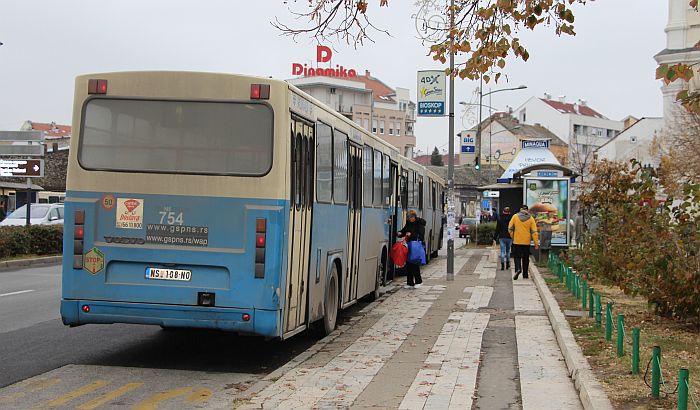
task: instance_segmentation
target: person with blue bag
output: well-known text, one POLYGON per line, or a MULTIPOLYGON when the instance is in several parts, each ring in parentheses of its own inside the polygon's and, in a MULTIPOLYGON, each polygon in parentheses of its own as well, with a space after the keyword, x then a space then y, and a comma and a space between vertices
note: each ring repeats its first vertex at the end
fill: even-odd
POLYGON ((422 286, 422 280, 420 272, 420 266, 426 264, 426 260, 424 239, 426 222, 424 219, 418 217, 414 210, 407 211, 407 221, 405 225, 397 234, 398 237, 404 237, 409 251, 406 265, 407 283, 404 288, 418 288, 422 286))

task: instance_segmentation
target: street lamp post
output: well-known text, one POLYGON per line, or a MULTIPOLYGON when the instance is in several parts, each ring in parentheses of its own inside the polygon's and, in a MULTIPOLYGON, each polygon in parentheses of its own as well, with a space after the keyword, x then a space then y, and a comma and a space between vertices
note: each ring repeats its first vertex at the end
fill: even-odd
MULTIPOLYGON (((454 52, 453 48, 454 40, 453 30, 454 26, 454 0, 450 1, 450 19, 449 30, 450 52, 450 77, 449 94, 450 98, 449 105, 449 126, 448 171, 448 225, 448 232, 452 232, 454 228, 454 147, 454 103, 455 99, 454 94, 454 52)), ((454 280, 454 235, 448 235, 447 246, 447 267, 446 278, 449 282, 454 280)))

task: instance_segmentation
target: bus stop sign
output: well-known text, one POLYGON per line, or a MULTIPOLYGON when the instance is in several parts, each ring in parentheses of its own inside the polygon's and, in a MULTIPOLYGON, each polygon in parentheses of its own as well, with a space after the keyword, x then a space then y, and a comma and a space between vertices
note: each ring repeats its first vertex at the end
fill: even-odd
POLYGON ((40 159, 0 159, 0 177, 44 177, 44 161, 40 159))

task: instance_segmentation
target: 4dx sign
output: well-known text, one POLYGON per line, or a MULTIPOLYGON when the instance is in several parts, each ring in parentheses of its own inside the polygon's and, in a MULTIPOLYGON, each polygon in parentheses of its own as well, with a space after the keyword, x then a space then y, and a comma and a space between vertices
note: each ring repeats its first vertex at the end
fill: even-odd
POLYGON ((445 83, 445 73, 441 70, 418 71, 417 86, 418 94, 417 98, 418 104, 418 116, 443 116, 445 113, 445 100, 446 96, 445 83))

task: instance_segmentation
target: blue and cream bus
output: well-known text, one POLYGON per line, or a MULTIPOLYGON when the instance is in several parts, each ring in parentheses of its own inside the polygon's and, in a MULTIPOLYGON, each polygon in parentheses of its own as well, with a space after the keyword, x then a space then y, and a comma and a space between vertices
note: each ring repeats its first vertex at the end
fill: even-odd
POLYGON ((178 327, 213 328, 280 338, 289 337, 315 324, 327 333, 334 329, 338 310, 350 306, 363 297, 377 297, 380 285, 391 278, 387 255, 406 209, 415 209, 427 219, 426 238, 428 256, 436 255, 440 243, 444 180, 399 154, 396 149, 284 81, 237 75, 187 72, 122 72, 80 76, 76 79, 73 124, 67 183, 61 311, 63 322, 71 326, 94 323, 131 323, 178 327))

